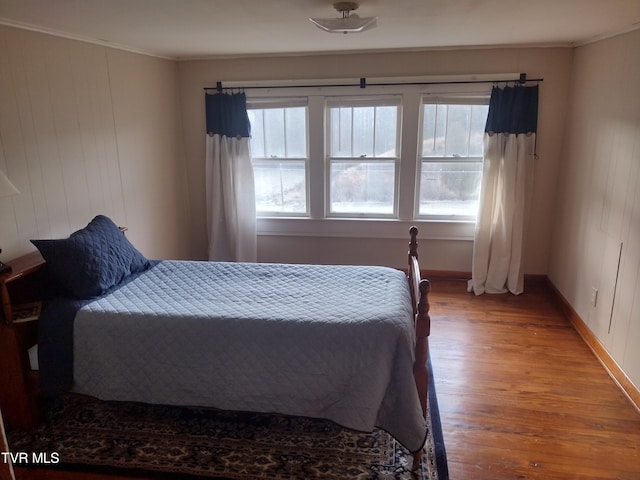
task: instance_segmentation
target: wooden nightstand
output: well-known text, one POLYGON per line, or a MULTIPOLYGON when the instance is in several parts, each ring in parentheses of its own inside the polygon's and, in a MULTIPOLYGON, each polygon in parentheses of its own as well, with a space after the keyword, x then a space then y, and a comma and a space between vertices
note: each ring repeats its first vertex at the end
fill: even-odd
POLYGON ((0 407, 7 425, 29 429, 38 425, 39 415, 37 400, 37 373, 31 371, 28 353, 28 349, 37 343, 37 319, 13 321, 18 307, 42 301, 43 296, 44 262, 39 252, 34 252, 8 262, 12 268, 11 272, 0 275, 0 298, 2 305, 0 320, 0 407))

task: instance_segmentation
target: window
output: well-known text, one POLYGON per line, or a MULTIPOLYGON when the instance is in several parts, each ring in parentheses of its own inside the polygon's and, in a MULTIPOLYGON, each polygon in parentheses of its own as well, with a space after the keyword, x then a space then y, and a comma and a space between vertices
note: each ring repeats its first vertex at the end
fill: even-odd
POLYGON ((418 215, 422 217, 475 219, 478 205, 482 172, 483 140, 488 108, 487 99, 460 99, 450 98, 439 101, 427 100, 422 106, 422 139, 419 147, 420 163, 420 173, 418 191, 418 215))
POLYGON ((481 182, 484 132, 492 84, 480 83, 442 85, 390 84, 361 88, 341 85, 250 89, 247 95, 248 111, 252 127, 251 152, 254 168, 258 233, 262 235, 340 236, 344 235, 395 236, 399 230, 398 223, 430 222, 429 233, 434 238, 472 238, 481 182))
POLYGON ((399 159, 399 139, 400 101, 399 97, 381 98, 332 98, 327 101, 327 167, 328 185, 327 216, 371 216, 382 217, 395 215, 397 211, 397 175, 399 159))
POLYGON ((307 179, 308 149, 307 120, 307 108, 304 101, 290 100, 284 101, 248 102, 248 113, 251 124, 251 136, 250 145, 255 182, 256 210, 259 215, 306 215, 308 211, 307 179))

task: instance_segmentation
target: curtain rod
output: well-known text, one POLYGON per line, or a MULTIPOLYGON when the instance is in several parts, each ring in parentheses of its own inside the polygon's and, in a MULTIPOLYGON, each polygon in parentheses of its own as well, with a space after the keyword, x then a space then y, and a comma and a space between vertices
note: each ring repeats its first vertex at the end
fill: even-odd
POLYGON ((216 87, 204 87, 204 91, 213 90, 220 92, 224 90, 264 89, 293 88, 309 88, 332 87, 352 87, 357 86, 364 89, 368 86, 406 86, 463 84, 469 84, 515 82, 522 85, 528 82, 543 82, 543 78, 528 79, 526 73, 521 73, 517 79, 472 80, 448 81, 405 82, 375 83, 368 84, 365 77, 360 78, 359 84, 315 84, 293 85, 272 85, 242 86, 224 87, 221 81, 216 82, 216 87))

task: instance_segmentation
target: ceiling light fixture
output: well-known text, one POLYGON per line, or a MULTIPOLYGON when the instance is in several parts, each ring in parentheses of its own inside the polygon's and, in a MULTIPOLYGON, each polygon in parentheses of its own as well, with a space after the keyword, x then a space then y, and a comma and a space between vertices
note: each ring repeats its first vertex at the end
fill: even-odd
POLYGON ((333 7, 342 14, 342 18, 331 18, 327 19, 319 18, 310 18, 309 20, 322 30, 332 33, 357 33, 367 30, 376 26, 377 22, 377 17, 366 17, 362 18, 358 15, 352 12, 358 8, 359 4, 355 2, 338 2, 333 4, 333 7))

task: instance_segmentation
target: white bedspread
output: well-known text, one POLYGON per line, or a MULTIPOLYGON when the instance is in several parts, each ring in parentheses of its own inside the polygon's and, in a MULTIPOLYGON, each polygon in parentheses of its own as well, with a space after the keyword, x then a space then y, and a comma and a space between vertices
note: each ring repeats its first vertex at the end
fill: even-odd
POLYGON ((427 433, 412 373, 414 342, 412 310, 405 274, 390 268, 378 267, 263 264, 163 261, 144 274, 110 294, 83 307, 76 316, 74 327, 74 391, 107 400, 123 400, 162 404, 208 406, 222 409, 280 413, 329 419, 347 427, 370 432, 375 425, 386 430, 412 451, 420 449, 427 433))

